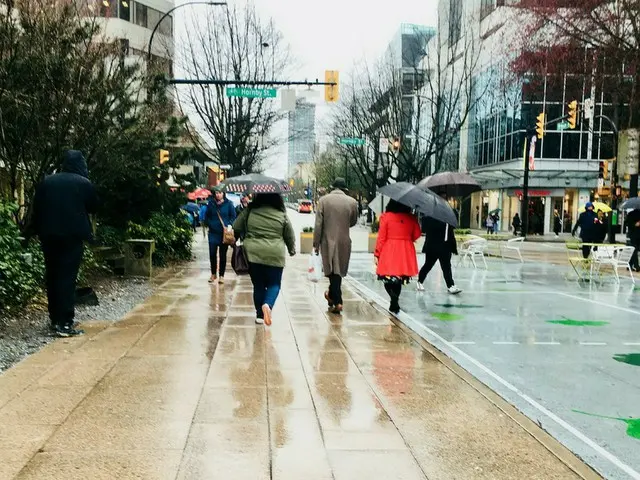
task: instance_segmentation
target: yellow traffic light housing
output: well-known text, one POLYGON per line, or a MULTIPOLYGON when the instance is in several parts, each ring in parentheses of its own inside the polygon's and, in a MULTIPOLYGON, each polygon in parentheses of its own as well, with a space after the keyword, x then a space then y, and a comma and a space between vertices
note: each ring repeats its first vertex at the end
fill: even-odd
POLYGON ((568 104, 569 109, 568 112, 568 120, 569 128, 572 129, 576 129, 578 110, 578 101, 574 100, 568 104))
POLYGON ((339 72, 335 71, 327 70, 325 73, 325 83, 329 84, 325 86, 325 102, 337 102, 339 98, 339 72))
POLYGON ((160 155, 159 153, 160 163, 161 165, 165 163, 169 162, 169 152, 168 150, 160 149, 160 155))
POLYGON ((546 114, 543 112, 537 116, 536 130, 538 139, 542 139, 544 135, 546 119, 546 114))

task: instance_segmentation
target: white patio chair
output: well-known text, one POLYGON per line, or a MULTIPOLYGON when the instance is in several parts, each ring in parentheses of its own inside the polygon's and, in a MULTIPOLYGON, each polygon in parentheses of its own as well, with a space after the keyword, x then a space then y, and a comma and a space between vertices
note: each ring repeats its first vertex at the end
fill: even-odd
POLYGON ((501 254, 502 259, 504 259, 504 250, 515 251, 517 254, 517 256, 521 263, 524 263, 524 260, 521 254, 521 247, 524 241, 524 237, 518 237, 511 239, 507 240, 503 245, 502 249, 501 254))
POLYGON ((601 266, 607 266, 611 267, 614 273, 617 283, 620 283, 620 277, 618 271, 621 268, 628 270, 630 274, 632 282, 635 284, 635 280, 630 263, 635 248, 631 246, 626 246, 624 247, 599 247, 597 251, 592 252, 594 262, 597 273, 599 274, 601 266))
POLYGON ((474 238, 463 243, 459 253, 460 258, 457 265, 463 264, 467 259, 470 260, 474 267, 477 268, 475 257, 480 257, 484 263, 486 270, 488 267, 485 256, 485 252, 488 246, 488 241, 482 238, 474 238))

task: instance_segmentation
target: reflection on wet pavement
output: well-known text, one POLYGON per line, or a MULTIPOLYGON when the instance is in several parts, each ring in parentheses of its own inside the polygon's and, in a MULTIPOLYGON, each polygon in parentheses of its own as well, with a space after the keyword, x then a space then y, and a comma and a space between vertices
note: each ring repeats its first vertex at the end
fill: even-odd
MULTIPOLYGON (((396 325, 349 287, 345 292, 344 315, 327 314, 323 286, 306 281, 306 258, 293 259, 285 272, 282 296, 275 308, 272 328, 254 325, 250 281, 229 275, 225 285, 207 285, 206 248, 199 244, 199 261, 167 275, 152 298, 116 325, 89 326, 86 337, 57 341, 0 376, 0 478, 105 479, 121 478, 169 479, 356 479, 577 478, 576 474, 508 415, 396 325)), ((556 445, 564 462, 584 470, 579 461, 556 445)))

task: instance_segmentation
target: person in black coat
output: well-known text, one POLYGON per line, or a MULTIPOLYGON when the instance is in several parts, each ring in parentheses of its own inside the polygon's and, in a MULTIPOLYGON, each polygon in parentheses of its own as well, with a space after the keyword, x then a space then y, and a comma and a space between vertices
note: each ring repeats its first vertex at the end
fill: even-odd
POLYGON ((83 255, 83 242, 93 240, 92 226, 89 215, 96 212, 98 202, 96 191, 89 179, 86 161, 81 152, 76 150, 65 151, 61 172, 47 177, 36 189, 33 207, 33 227, 41 242, 45 263, 49 315, 52 328, 58 336, 75 336, 85 332, 74 329, 76 283, 83 255))
POLYGON ((635 248, 633 255, 630 262, 630 266, 636 271, 640 271, 640 264, 638 260, 638 251, 640 247, 640 210, 633 210, 626 216, 625 220, 628 230, 629 244, 635 248))
POLYGON ((451 294, 457 294, 462 291, 456 286, 452 275, 451 262, 452 253, 457 255, 457 245, 453 227, 441 221, 428 217, 423 217, 422 222, 422 230, 426 237, 422 252, 426 254, 425 263, 420 270, 418 279, 417 288, 420 292, 424 290, 423 284, 428 274, 438 260, 448 289, 451 294))
MULTIPOLYGON (((580 237, 583 243, 599 243, 599 239, 602 229, 602 224, 594 210, 594 204, 588 201, 585 206, 585 212, 582 212, 579 217, 577 222, 572 231, 572 235, 574 236, 578 228, 580 228, 580 237)), ((587 259, 589 257, 591 250, 591 246, 583 246, 582 249, 583 258, 587 259)))

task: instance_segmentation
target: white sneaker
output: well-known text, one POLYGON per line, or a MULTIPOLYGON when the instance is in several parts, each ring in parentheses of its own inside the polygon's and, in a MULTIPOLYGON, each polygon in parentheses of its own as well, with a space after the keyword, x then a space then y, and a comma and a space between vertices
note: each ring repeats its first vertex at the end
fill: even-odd
POLYGON ((258 325, 262 325, 264 324, 264 320, 260 318, 256 318, 255 320, 255 324, 258 325))
POLYGON ((454 295, 457 294, 461 293, 462 291, 461 289, 454 285, 448 289, 449 293, 454 295))
POLYGON ((418 282, 417 281, 416 286, 417 291, 422 292, 426 291, 422 283, 418 282))

